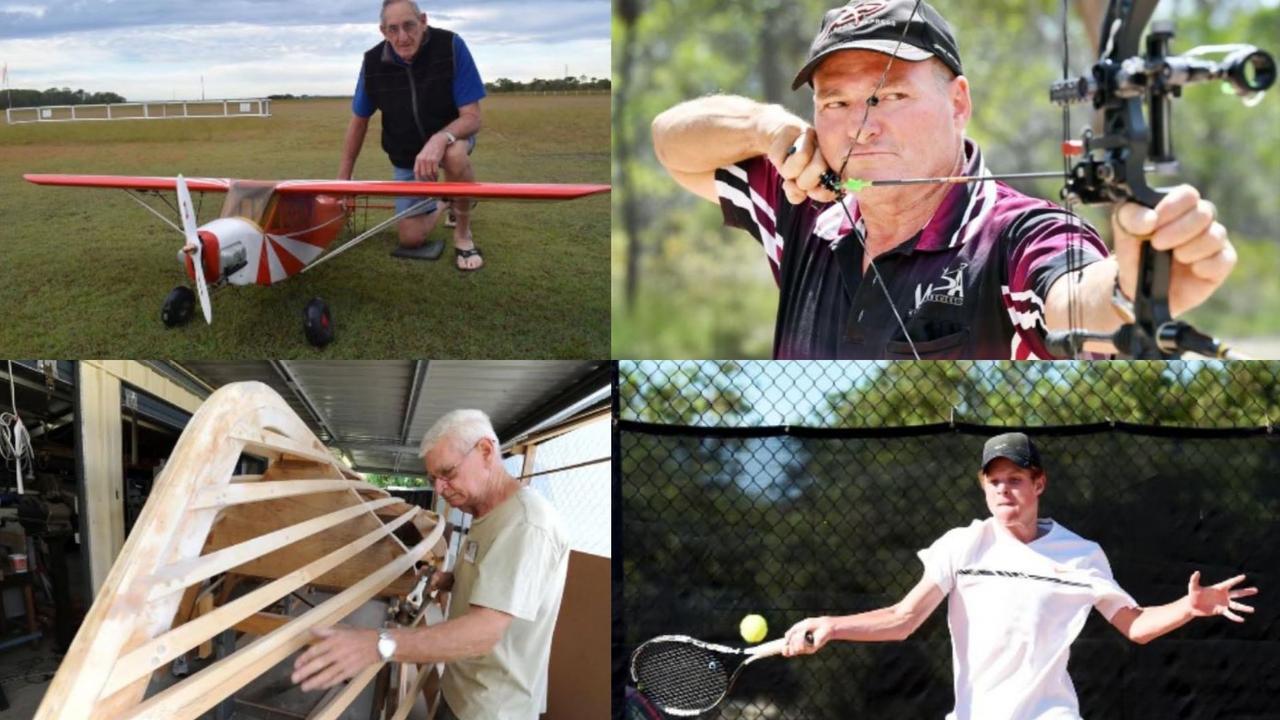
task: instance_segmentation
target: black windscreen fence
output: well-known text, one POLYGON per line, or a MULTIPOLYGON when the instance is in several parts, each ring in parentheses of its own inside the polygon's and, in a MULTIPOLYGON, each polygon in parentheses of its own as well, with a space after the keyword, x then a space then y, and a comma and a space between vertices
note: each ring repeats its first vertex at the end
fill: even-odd
MULTIPOLYGON (((958 423, 872 428, 698 427, 687 424, 652 424, 623 419, 618 432, 615 521, 621 523, 622 562, 615 584, 615 678, 621 678, 629 652, 650 636, 679 633, 739 647, 738 622, 749 612, 765 616, 771 640, 804 617, 849 614, 896 604, 921 578, 922 565, 916 554, 950 529, 990 516, 976 477, 985 438, 1012 428, 958 423)), ((1087 425, 1025 428, 1040 448, 1048 479, 1039 512, 1104 548, 1118 583, 1143 605, 1162 605, 1186 594, 1189 575, 1198 569, 1207 584, 1244 572, 1263 593, 1250 600, 1258 610, 1241 625, 1219 617, 1199 619, 1145 646, 1129 642, 1095 611, 1072 647, 1069 668, 1084 717, 1093 719, 1280 718, 1280 436, 1266 429, 1196 429, 1095 422, 1087 425)), ((833 643, 812 657, 764 659, 747 667, 725 701, 709 718, 942 718, 953 706, 952 656, 944 603, 909 640, 893 643, 833 643)))

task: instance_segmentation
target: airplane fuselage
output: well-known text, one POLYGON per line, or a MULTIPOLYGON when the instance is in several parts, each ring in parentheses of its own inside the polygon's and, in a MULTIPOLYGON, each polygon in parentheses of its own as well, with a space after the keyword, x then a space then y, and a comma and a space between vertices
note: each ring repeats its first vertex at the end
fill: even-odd
MULTIPOLYGON (((271 285, 297 273, 324 252, 324 247, 309 243, 284 234, 268 233, 251 220, 241 217, 222 217, 203 225, 197 230, 201 243, 206 282, 213 284, 223 281, 233 285, 271 285)), ((193 256, 184 250, 179 250, 178 257, 190 277, 194 280, 193 256)))

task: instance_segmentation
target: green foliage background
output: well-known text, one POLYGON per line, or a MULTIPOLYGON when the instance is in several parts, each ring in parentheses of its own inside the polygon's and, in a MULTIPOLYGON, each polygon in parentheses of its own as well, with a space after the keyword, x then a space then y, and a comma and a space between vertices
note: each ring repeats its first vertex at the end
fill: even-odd
MULTIPOLYGON (((649 124, 659 112, 681 101, 712 93, 732 93, 783 104, 803 118, 811 115, 811 94, 787 89, 830 0, 614 0, 613 195, 613 357, 769 357, 777 292, 757 244, 745 233, 723 229, 718 208, 681 190, 657 165, 649 139, 649 124)), ((1251 110, 1210 84, 1189 88, 1174 109, 1174 143, 1184 171, 1179 179, 1194 184, 1216 204, 1242 259, 1227 286, 1189 319, 1228 338, 1280 336, 1280 280, 1280 245, 1276 244, 1277 217, 1271 184, 1280 172, 1280 103, 1272 96, 1251 110)), ((1061 3, 1054 0, 969 2, 938 0, 932 3, 953 25, 974 96, 975 112, 967 132, 980 143, 994 172, 1015 172, 1061 168, 1062 113, 1047 100, 1048 84, 1062 75, 1061 3)), ((1204 44, 1251 42, 1280 52, 1280 8, 1254 0, 1164 1, 1155 16, 1176 21, 1175 52, 1204 44)), ((1092 52, 1073 3, 1069 25, 1072 74, 1082 73, 1092 52)), ((1016 185, 1025 192, 1056 199, 1061 182, 1050 180, 1016 185)), ((1072 115, 1073 136, 1089 121, 1079 108, 1072 115)), ((1081 214, 1097 224, 1104 216, 1089 208, 1081 214)), ((1274 357, 1269 343, 1253 353, 1274 357)))

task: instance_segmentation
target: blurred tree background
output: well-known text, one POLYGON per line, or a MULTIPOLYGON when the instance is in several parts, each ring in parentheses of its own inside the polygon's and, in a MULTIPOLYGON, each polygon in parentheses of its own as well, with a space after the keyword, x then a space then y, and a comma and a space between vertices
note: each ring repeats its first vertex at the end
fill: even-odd
MULTIPOLYGON (((613 357, 768 357, 771 353, 777 292, 759 247, 745 232, 723 229, 719 208, 682 190, 657 164, 648 129, 656 114, 684 100, 714 93, 733 93, 783 105, 803 118, 812 117, 811 91, 787 89, 831 0, 614 0, 613 204, 613 357)), ((1188 318, 1202 328, 1235 340, 1243 350, 1259 357, 1280 357, 1280 260, 1274 192, 1266 184, 1280 175, 1280 103, 1269 97, 1253 109, 1209 83, 1188 88, 1173 113, 1174 148, 1183 166, 1177 181, 1190 182, 1215 203, 1240 255, 1240 263, 1225 288, 1188 318)), ((1062 4, 1057 0, 993 0, 981 3, 936 0, 932 3, 954 27, 974 99, 974 114, 967 133, 980 143, 992 172, 1021 172, 1061 168, 1062 112, 1048 101, 1048 84, 1062 76, 1062 4)), ((1154 17, 1176 22, 1175 53, 1206 44, 1253 42, 1272 52, 1280 51, 1280 8, 1271 0, 1164 0, 1154 17)), ((1068 24, 1071 74, 1082 74, 1095 53, 1090 35, 1107 4, 1102 0, 1072 1, 1068 24)), ((1012 184, 1030 194, 1056 200, 1061 181, 1045 180, 1012 184)), ((1072 113, 1073 137, 1091 118, 1078 107, 1072 113)), ((1091 207, 1080 214, 1104 228, 1106 215, 1091 207)))

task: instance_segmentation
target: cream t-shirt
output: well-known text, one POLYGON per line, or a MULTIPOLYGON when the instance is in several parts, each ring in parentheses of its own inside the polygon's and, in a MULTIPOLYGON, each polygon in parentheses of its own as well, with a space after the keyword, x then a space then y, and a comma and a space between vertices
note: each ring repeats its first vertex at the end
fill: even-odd
POLYGON ((1027 544, 1000 530, 991 518, 949 531, 919 555, 925 566, 925 575, 948 595, 948 623, 952 637, 955 707, 946 720, 1080 720, 1077 698, 1067 670, 1070 645, 1079 634, 1093 606, 1108 620, 1122 608, 1139 606, 1115 581, 1103 549, 1049 519, 1040 520, 1044 534, 1027 544))
POLYGON ((560 605, 568 567, 569 547, 553 506, 533 490, 523 488, 485 516, 474 520, 468 534, 463 538, 454 567, 454 582, 449 614, 451 620, 467 613, 472 606, 482 606, 514 616, 505 634, 489 655, 450 661, 442 677, 441 688, 447 703, 460 720, 532 720, 545 711, 548 664, 553 632, 560 605))

